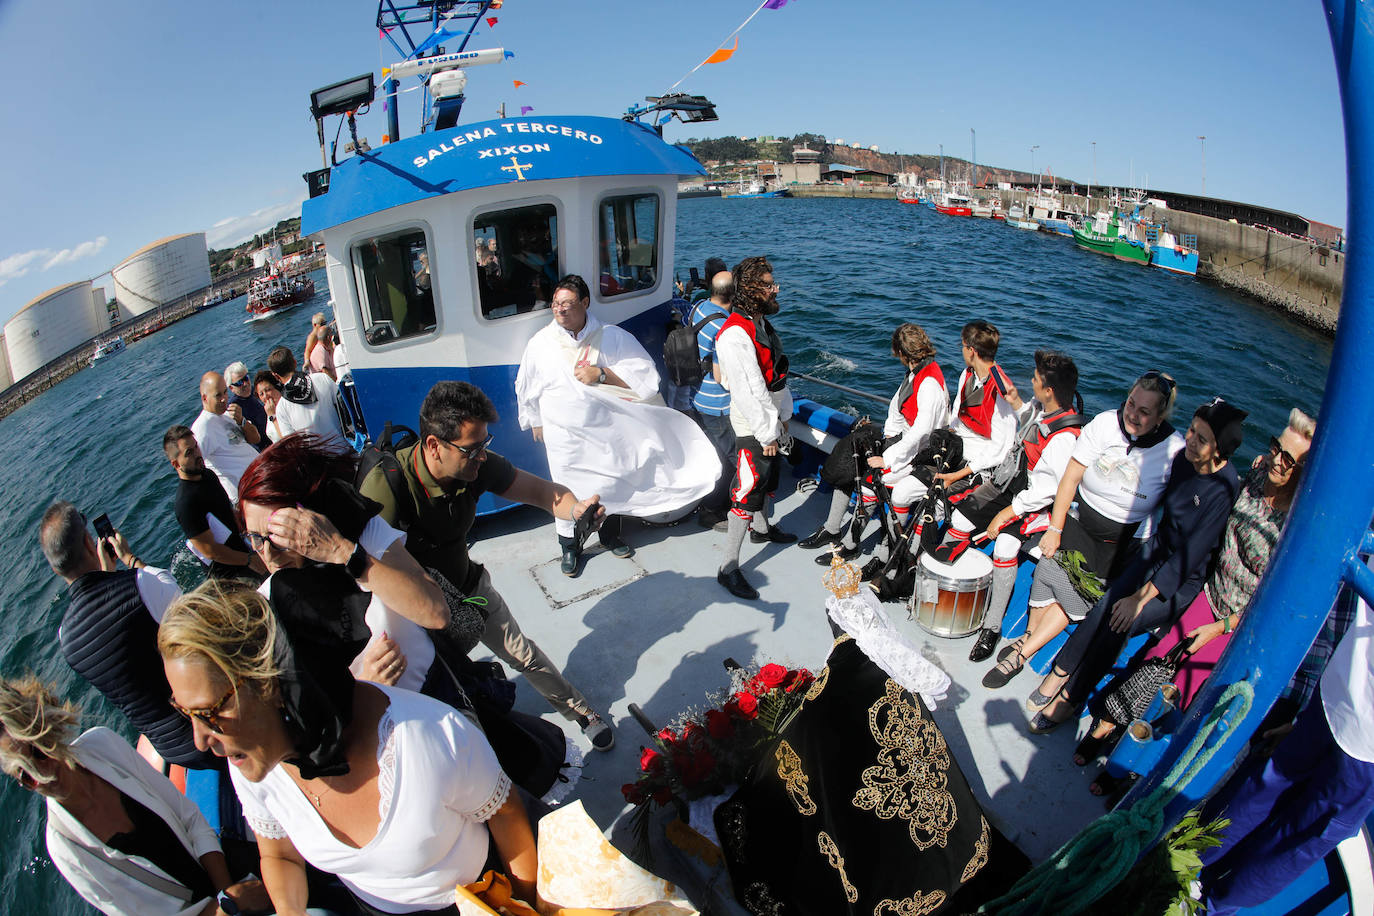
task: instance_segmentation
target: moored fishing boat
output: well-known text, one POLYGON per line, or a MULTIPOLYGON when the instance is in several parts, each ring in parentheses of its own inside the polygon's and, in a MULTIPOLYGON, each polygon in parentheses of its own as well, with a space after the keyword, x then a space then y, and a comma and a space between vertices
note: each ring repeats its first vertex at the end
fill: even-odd
POLYGON ((1079 247, 1101 254, 1110 256, 1114 254, 1114 249, 1119 231, 1119 220, 1117 212, 1114 207, 1110 212, 1104 211, 1097 213, 1091 224, 1073 228, 1072 233, 1076 243, 1079 247))
POLYGON ((89 361, 92 365, 98 361, 125 349, 125 342, 122 336, 117 335, 112 338, 101 341, 96 347, 92 353, 89 361))
POLYGON ((1167 271, 1195 276, 1198 270, 1199 256, 1196 236, 1191 234, 1177 236, 1165 226, 1147 226, 1146 238, 1151 254, 1151 264, 1167 271))
POLYGON ((935 206, 936 211, 945 215, 964 216, 973 216, 973 206, 971 197, 963 191, 957 189, 953 190, 942 191, 935 206))
POLYGON ((1118 233, 1114 239, 1111 254, 1119 260, 1145 265, 1149 265, 1151 258, 1151 249, 1145 239, 1145 230, 1137 208, 1130 217, 1120 218, 1118 233))

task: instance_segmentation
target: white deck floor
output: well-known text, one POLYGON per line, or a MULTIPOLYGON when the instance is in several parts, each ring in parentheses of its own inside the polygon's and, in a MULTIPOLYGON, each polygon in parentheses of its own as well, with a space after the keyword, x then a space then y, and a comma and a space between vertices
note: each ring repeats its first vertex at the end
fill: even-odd
MULTIPOLYGON (((724 658, 820 668, 832 642, 824 608, 823 568, 812 562, 817 552, 745 541, 742 568, 762 596, 755 602, 738 602, 714 581, 725 535, 699 527, 692 516, 676 527, 652 528, 627 520, 625 538, 637 551, 633 559, 617 559, 593 546, 584 559, 581 576, 572 580, 559 573, 557 544, 549 516, 524 508, 478 521, 472 555, 484 563, 523 628, 614 725, 618 743, 609 753, 592 753, 573 725, 565 723, 519 678, 517 708, 566 725, 588 754, 576 795, 604 831, 627 809, 619 787, 637 776, 638 749, 648 738, 627 710, 635 702, 660 726, 727 685, 724 658)), ((991 818, 1034 862, 1043 859, 1105 809, 1086 789, 1097 770, 1075 768, 1070 757, 1075 738, 1068 725, 1047 737, 1029 735, 1024 700, 1039 681, 1035 672, 1025 671, 1002 690, 989 691, 979 683, 988 663, 972 664, 966 659, 973 639, 947 640, 927 636, 911 625, 910 634, 926 655, 951 675, 953 688, 934 713, 960 766, 991 818)), ((794 493, 795 479, 785 472, 775 519, 783 529, 804 536, 818 527, 830 497, 794 493)), ((905 618, 905 609, 887 604, 893 618, 905 618)))

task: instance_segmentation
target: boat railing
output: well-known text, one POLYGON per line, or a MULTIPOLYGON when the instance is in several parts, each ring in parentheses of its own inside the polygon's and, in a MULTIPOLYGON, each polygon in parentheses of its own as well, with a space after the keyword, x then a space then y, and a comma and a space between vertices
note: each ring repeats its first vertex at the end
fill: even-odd
POLYGON ((875 401, 881 403, 886 404, 891 400, 887 397, 836 383, 800 372, 792 371, 790 375, 801 380, 836 390, 850 395, 875 401))

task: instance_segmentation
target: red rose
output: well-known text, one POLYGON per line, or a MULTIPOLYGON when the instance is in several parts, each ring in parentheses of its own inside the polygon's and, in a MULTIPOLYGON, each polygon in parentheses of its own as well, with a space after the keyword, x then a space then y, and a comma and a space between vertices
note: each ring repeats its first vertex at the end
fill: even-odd
POLYGON ((803 668, 793 673, 793 676, 785 687, 786 692, 790 693, 799 690, 803 690, 810 686, 814 681, 814 677, 808 670, 803 668))
POLYGON ((621 786, 622 794, 627 802, 637 806, 643 804, 647 799, 643 791, 637 783, 628 783, 621 786))
POLYGON ((723 704, 722 710, 727 714, 733 718, 741 718, 742 716, 738 700, 733 697, 723 704))
POLYGON ((672 729, 666 727, 657 732, 657 738, 667 744, 671 744, 676 740, 676 736, 672 729))
POLYGON ((640 765, 642 772, 653 774, 661 772, 664 762, 662 754, 651 748, 641 748, 640 765))
POLYGON ((708 732, 713 739, 721 740, 729 738, 733 733, 734 729, 730 714, 726 710, 712 709, 706 713, 706 724, 708 732))
POLYGON ((708 752, 703 750, 684 762, 684 766, 681 769, 683 776, 683 783, 685 787, 693 787, 707 780, 712 774, 716 766, 716 762, 713 756, 708 752))
POLYGON ((672 797, 672 792, 667 786, 657 789, 652 795, 652 800, 661 806, 668 804, 672 797))
POLYGON ((787 669, 780 665, 771 663, 763 666, 756 678, 768 689, 773 689, 782 685, 789 675, 787 669))
POLYGON ((694 746, 699 743, 705 737, 705 731, 701 725, 695 721, 690 721, 684 728, 682 732, 682 741, 694 746))
POLYGON ((734 697, 743 718, 752 719, 757 717, 758 701, 756 697, 749 693, 741 692, 734 697))

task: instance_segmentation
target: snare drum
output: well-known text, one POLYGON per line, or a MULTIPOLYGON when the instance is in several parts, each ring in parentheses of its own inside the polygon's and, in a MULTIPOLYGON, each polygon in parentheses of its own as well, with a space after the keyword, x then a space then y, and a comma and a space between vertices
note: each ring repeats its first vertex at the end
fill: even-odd
POLYGON ((933 635, 948 638, 961 638, 980 630, 990 603, 993 565, 989 556, 977 550, 967 549, 951 564, 941 563, 928 553, 919 558, 909 612, 923 630, 933 635))

